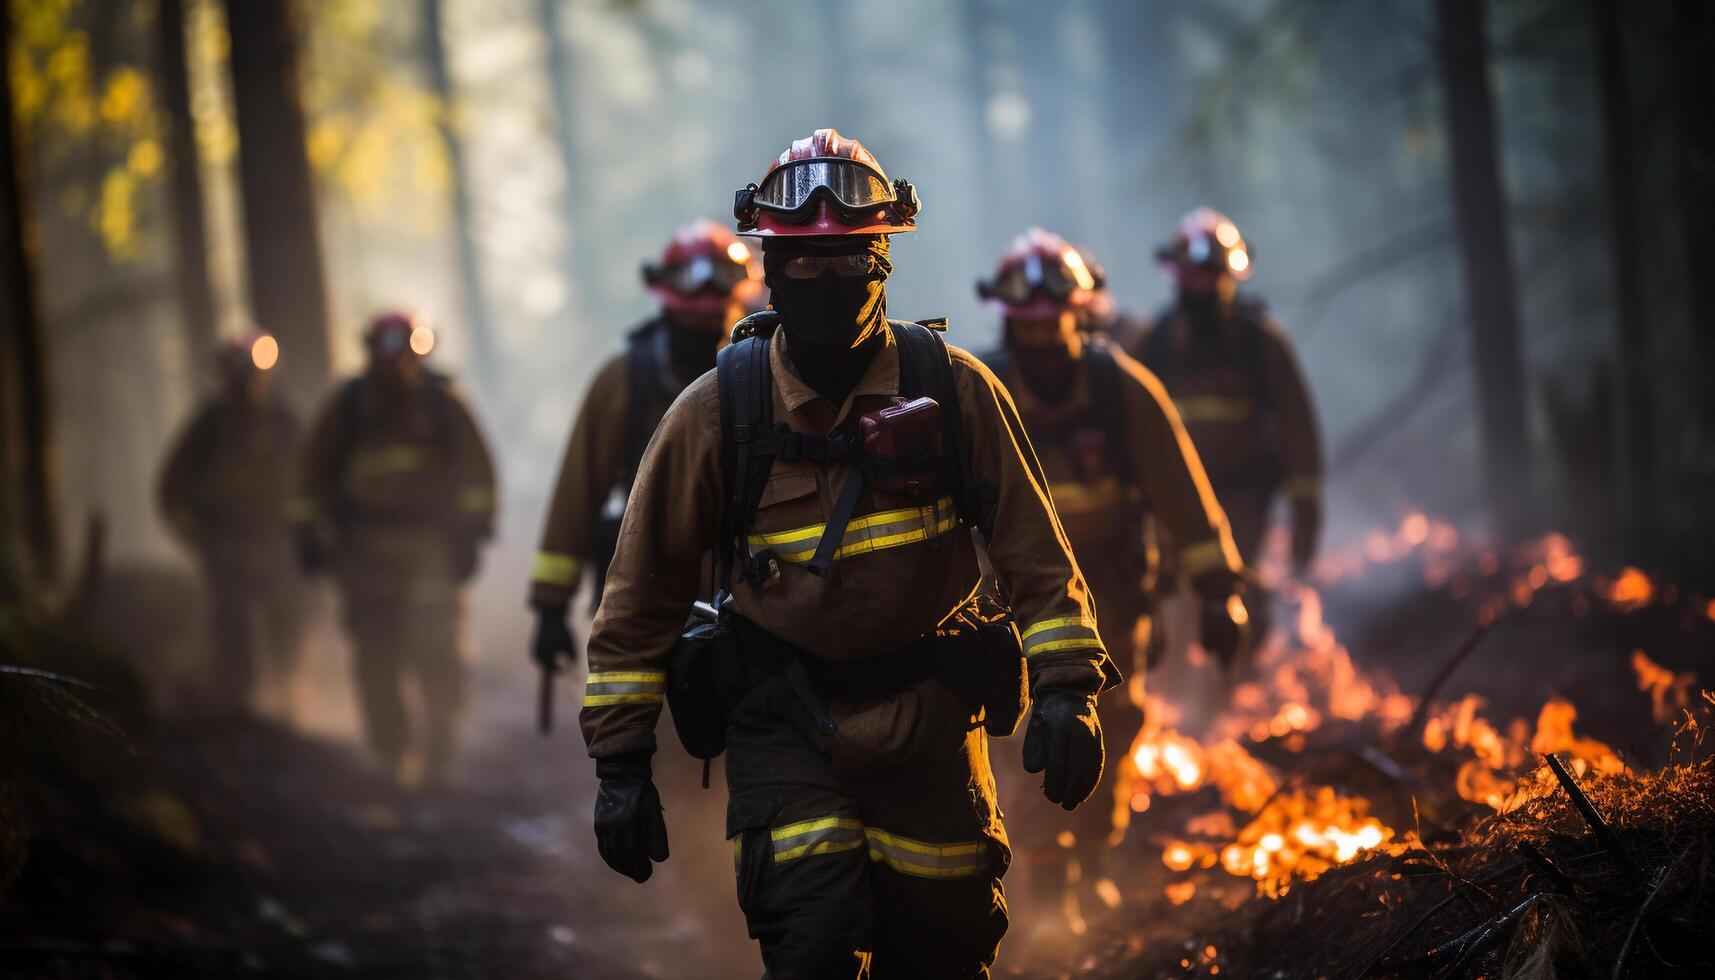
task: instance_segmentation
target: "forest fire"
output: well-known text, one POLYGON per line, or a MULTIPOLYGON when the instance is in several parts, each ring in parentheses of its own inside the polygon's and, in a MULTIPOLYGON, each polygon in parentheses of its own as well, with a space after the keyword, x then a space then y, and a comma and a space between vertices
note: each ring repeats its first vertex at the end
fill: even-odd
MULTIPOLYGON (((1236 685, 1226 709, 1196 733, 1182 729, 1180 707, 1152 693, 1146 711, 1148 722, 1133 744, 1126 769, 1131 810, 1144 813, 1158 799, 1211 791, 1221 808, 1186 819, 1182 834, 1165 839, 1160 860, 1174 873, 1219 867, 1233 876, 1254 879, 1258 894, 1276 897, 1334 867, 1380 850, 1399 852, 1416 844, 1414 832, 1401 833, 1371 813, 1371 801, 1329 785, 1309 786, 1267 761, 1283 751, 1295 758, 1306 752, 1310 736, 1364 744, 1363 750, 1392 768, 1426 753, 1418 769, 1446 775, 1457 798, 1503 815, 1557 789, 1556 779, 1537 762, 1545 754, 1561 755, 1576 778, 1627 775, 1627 766, 1608 744, 1576 733, 1577 707, 1562 697, 1549 697, 1535 718, 1494 719, 1477 694, 1425 707, 1380 671, 1360 671, 1324 619, 1322 594, 1309 585, 1285 581, 1280 598, 1296 611, 1290 636, 1274 635, 1258 655, 1257 680, 1236 685)), ((1491 623, 1507 605, 1524 609, 1543 589, 1566 588, 1576 599, 1595 597, 1616 613, 1636 612, 1667 593, 1638 568, 1628 566, 1611 578, 1594 575, 1564 535, 1550 534, 1515 549, 1505 569, 1494 552, 1476 548, 1449 525, 1412 512, 1394 530, 1370 532, 1359 546, 1330 556, 1318 568, 1317 581, 1334 585, 1381 564, 1417 557, 1428 577, 1474 609, 1479 624, 1491 623)), ((1696 677, 1664 668, 1637 649, 1630 659, 1639 690, 1648 694, 1658 723, 1685 712, 1696 677)), ((1196 894, 1193 880, 1178 880, 1165 887, 1168 900, 1180 905, 1196 894)))

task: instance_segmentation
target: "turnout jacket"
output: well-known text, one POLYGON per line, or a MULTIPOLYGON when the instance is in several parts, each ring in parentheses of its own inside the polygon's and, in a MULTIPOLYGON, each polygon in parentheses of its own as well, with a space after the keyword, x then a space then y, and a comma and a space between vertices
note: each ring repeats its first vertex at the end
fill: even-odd
POLYGON ((1127 351, 1147 366, 1165 384, 1214 486, 1225 493, 1228 486, 1248 485, 1284 489, 1291 498, 1320 500, 1323 462, 1317 424, 1307 384, 1289 339, 1279 325, 1259 306, 1241 301, 1234 316, 1225 323, 1229 334, 1221 343, 1193 344, 1185 318, 1171 309, 1130 345, 1127 351))
POLYGON ((1237 575, 1243 567, 1225 515, 1211 488, 1196 449, 1159 379, 1113 344, 1106 345, 1118 369, 1118 407, 1124 418, 1116 425, 1100 419, 1089 354, 1080 357, 1071 390, 1062 402, 1050 405, 1017 379, 1016 355, 1006 377, 1027 432, 1031 434, 1052 491, 1055 506, 1076 553, 1084 559, 1105 598, 1105 585, 1135 589, 1139 582, 1104 582, 1116 573, 1142 571, 1134 564, 1127 568, 1128 553, 1142 552, 1140 512, 1150 513, 1166 528, 1177 551, 1176 567, 1191 579, 1217 570, 1237 575), (1125 446, 1106 445, 1112 432, 1122 432, 1125 446), (1129 473, 1117 469, 1119 453, 1127 455, 1129 473))
POLYGON ((319 413, 303 451, 300 491, 293 510, 297 523, 323 524, 343 533, 368 526, 444 530, 486 539, 492 531, 496 499, 495 471, 489 450, 467 406, 445 378, 425 372, 412 383, 393 389, 364 376, 346 382, 319 413))
MULTIPOLYGON (((979 581, 975 536, 960 526, 950 495, 933 499, 881 492, 867 485, 826 578, 806 570, 852 463, 775 459, 762 493, 747 546, 752 552, 773 549, 780 573, 763 582, 734 582, 734 608, 763 629, 823 660, 848 661, 895 652, 936 627, 972 595, 979 581)), ((644 456, 621 526, 620 539, 588 645, 590 675, 579 724, 592 757, 654 749, 654 729, 663 703, 666 657, 683 627, 717 536, 727 497, 721 462, 722 436, 716 371, 711 371, 687 388, 668 411, 644 456)), ((970 480, 988 480, 998 493, 987 554, 1022 635, 1032 685, 1102 691, 1121 680, 1098 635, 1095 604, 1050 501, 1047 487, 1009 393, 986 367, 962 349, 949 346, 970 480)), ((775 420, 800 433, 824 435, 890 402, 900 389, 900 351, 889 334, 843 405, 832 407, 796 376, 787 356, 787 335, 777 330, 769 347, 775 420)))
POLYGON ((599 576, 603 569, 590 566, 610 559, 611 537, 603 543, 602 527, 624 506, 630 468, 635 466, 649 436, 684 383, 675 378, 665 347, 667 324, 659 318, 627 342, 644 345, 644 352, 625 351, 609 359, 599 370, 579 410, 560 467, 537 552, 533 560, 529 596, 531 605, 551 608, 568 604, 587 568, 599 576), (652 382, 641 391, 633 391, 645 373, 652 382), (633 362, 640 352, 648 355, 642 371, 633 362))
POLYGON ((270 398, 254 403, 222 394, 208 399, 172 443, 160 476, 157 492, 161 510, 174 534, 186 543, 195 545, 222 544, 244 547, 269 534, 285 534, 298 430, 297 420, 283 402, 270 398))

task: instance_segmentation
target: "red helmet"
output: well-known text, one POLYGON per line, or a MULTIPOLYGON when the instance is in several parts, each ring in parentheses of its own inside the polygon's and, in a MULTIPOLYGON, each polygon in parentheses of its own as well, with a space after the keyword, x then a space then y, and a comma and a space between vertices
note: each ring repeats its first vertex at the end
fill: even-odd
POLYGON ((1065 310, 1087 308, 1105 283, 1089 265, 1080 251, 1058 235, 1033 226, 1013 241, 1001 258, 992 279, 977 281, 977 294, 1008 317, 1039 317, 1054 316, 1065 310))
POLYGON ((1181 217, 1171 241, 1157 250, 1157 259, 1174 279, 1184 285, 1209 285, 1220 275, 1225 274, 1242 281, 1250 277, 1252 269, 1250 250, 1235 224, 1226 216, 1207 207, 1200 207, 1181 217))
POLYGON ((271 370, 278 361, 280 350, 277 340, 271 334, 250 326, 234 337, 221 342, 214 353, 215 368, 223 378, 231 380, 243 380, 255 374, 271 370))
POLYGON ((707 219, 701 219, 679 229, 668 243, 658 263, 645 263, 642 271, 645 284, 667 310, 697 314, 720 314, 735 300, 747 306, 753 303, 761 288, 762 270, 750 248, 725 227, 707 219))
POLYGON ((418 356, 426 356, 435 346, 435 334, 425 318, 413 312, 393 310, 379 313, 371 318, 364 339, 372 362, 396 360, 409 352, 418 356))
POLYGON ((873 155, 860 143, 830 129, 817 129, 811 137, 795 141, 772 163, 760 182, 747 185, 736 193, 734 211, 739 233, 759 237, 788 236, 814 237, 893 234, 913 231, 920 204, 914 185, 903 179, 890 182, 873 155))

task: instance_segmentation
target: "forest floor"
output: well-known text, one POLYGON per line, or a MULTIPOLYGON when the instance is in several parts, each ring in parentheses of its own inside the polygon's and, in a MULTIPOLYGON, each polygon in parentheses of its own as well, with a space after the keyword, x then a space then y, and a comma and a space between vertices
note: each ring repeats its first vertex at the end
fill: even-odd
MULTIPOLYGON (((135 894, 84 894, 109 882, 52 880, 52 847, 40 847, 10 897, 51 894, 58 904, 0 916, 0 977, 582 977, 756 977, 762 970, 734 901, 730 851, 721 834, 724 792, 698 788, 700 773, 668 740, 658 763, 674 856, 641 888, 605 869, 596 854, 589 824, 595 781, 574 727, 575 680, 560 682, 560 729, 547 739, 534 731, 534 676, 523 666, 524 616, 489 616, 478 630, 488 654, 477 672, 463 775, 453 788, 403 791, 366 762, 349 734, 306 734, 270 721, 219 721, 170 710, 139 745, 139 765, 157 771, 169 804, 145 807, 184 853, 158 855, 135 894)), ((1114 910, 1085 895, 1088 941, 1074 936, 1049 874, 1022 855, 1007 880, 1014 920, 996 974, 1012 978, 1080 975, 1144 948, 1203 950, 1201 936, 1253 891, 1249 879, 1218 881, 1189 906, 1176 908, 1164 898, 1160 843, 1200 800, 1172 801, 1140 817, 1110 865, 1120 901, 1114 910)), ((1571 643, 1554 619, 1490 639, 1498 650, 1554 647, 1554 657, 1481 657, 1449 694, 1480 687, 1506 710, 1527 716, 1548 693, 1570 694, 1587 709, 1596 733, 1623 743, 1636 730, 1637 703, 1624 662, 1625 640, 1586 629, 1571 643)), ((1363 644, 1411 690, 1432 672, 1461 634, 1459 624, 1418 600, 1392 605, 1368 592, 1330 595, 1330 620, 1343 619, 1361 661, 1363 644)), ((1015 838, 1052 814, 1014 769, 1013 747, 995 752, 1015 838)))

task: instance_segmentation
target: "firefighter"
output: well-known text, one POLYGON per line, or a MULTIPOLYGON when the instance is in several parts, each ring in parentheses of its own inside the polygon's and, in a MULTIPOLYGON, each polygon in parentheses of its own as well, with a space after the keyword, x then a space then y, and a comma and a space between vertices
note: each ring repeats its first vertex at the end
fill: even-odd
MULTIPOLYGON (((1145 531, 1151 517, 1165 526, 1178 549, 1177 569, 1190 580, 1202 604, 1201 638, 1205 647, 1229 659, 1244 642, 1247 622, 1239 556, 1194 448, 1158 379, 1107 340, 1086 330, 1103 280, 1081 252, 1057 235, 1032 227, 1003 254, 991 279, 977 283, 978 294, 1003 315, 1002 347, 986 361, 1013 396, 1051 488, 1054 504, 1101 611, 1102 638, 1109 652, 1134 678, 1133 684, 1105 692, 1100 702, 1107 757, 1121 767, 1144 720, 1131 688, 1140 688, 1141 656, 1153 643, 1154 548, 1145 531)), ((1116 895, 1103 874, 1102 857, 1124 832, 1130 813, 1122 779, 1113 779, 1114 794, 1043 830, 1031 851, 1065 859, 1063 880, 1075 904, 1085 887, 1116 895)))
POLYGON ((291 542, 287 513, 292 461, 299 433, 298 421, 283 401, 271 393, 270 379, 281 350, 276 338, 254 329, 222 344, 214 356, 217 386, 171 445, 157 488, 160 507, 171 532, 198 559, 205 577, 211 612, 214 696, 223 710, 242 710, 269 689, 289 697, 298 672, 307 590, 291 571, 291 542))
MULTIPOLYGON (((1256 564, 1274 500, 1283 493, 1290 504, 1292 566, 1302 574, 1314 557, 1322 521, 1322 459, 1316 420, 1308 388, 1288 337, 1259 302, 1238 294, 1238 284, 1250 277, 1253 268, 1251 250, 1232 221, 1209 208, 1199 208, 1183 216, 1172 239, 1156 256, 1176 286, 1176 300, 1129 350, 1165 383, 1202 460, 1216 495, 1228 517, 1239 552, 1248 566, 1256 564)), ((1252 603, 1259 631, 1266 605, 1260 598, 1252 603)))
POLYGON ((463 400, 447 378, 422 363, 434 344, 433 330, 416 315, 387 311, 373 318, 365 335, 368 371, 341 386, 315 419, 302 459, 297 535, 299 563, 310 575, 329 570, 342 596, 345 622, 353 642, 355 679, 366 741, 377 760, 406 785, 443 783, 451 775, 467 692, 465 629, 466 586, 476 572, 480 547, 491 534, 497 498, 490 452, 463 400), (404 687, 409 681, 418 690, 421 717, 408 717, 404 687))
POLYGON ((722 225, 702 219, 677 230, 657 262, 643 266, 643 282, 661 305, 657 315, 628 335, 625 352, 610 359, 598 371, 575 422, 561 466, 532 573, 528 602, 538 617, 532 656, 548 671, 577 654, 569 621, 569 602, 586 570, 593 576, 592 605, 597 601, 616 545, 620 518, 646 444, 669 405, 688 384, 714 367, 716 353, 731 326, 755 305, 761 293, 761 267, 748 246, 722 225))
POLYGON ((864 146, 827 128, 794 143, 734 203, 740 233, 760 237, 772 309, 740 323, 717 371, 694 382, 667 413, 642 462, 588 647, 590 672, 580 723, 600 780, 594 819, 600 854, 615 870, 644 882, 669 848, 650 765, 672 649, 674 720, 683 741, 698 695, 730 697, 710 727, 724 747, 739 903, 771 977, 986 977, 1008 920, 1000 876, 1011 859, 987 757, 986 729, 1011 730, 1027 673, 1032 696, 1023 756, 1051 801, 1072 809, 1095 791, 1103 764, 1096 695, 1120 681, 1097 632, 1095 609, 1007 392, 981 364, 925 327, 886 319, 891 235, 913 231, 919 200, 909 181, 890 181, 864 146), (730 593, 719 622, 736 655, 709 659, 728 674, 708 685, 675 643, 711 552, 730 593), (976 542, 965 526, 984 531, 991 561, 1018 628, 979 615, 976 542))

